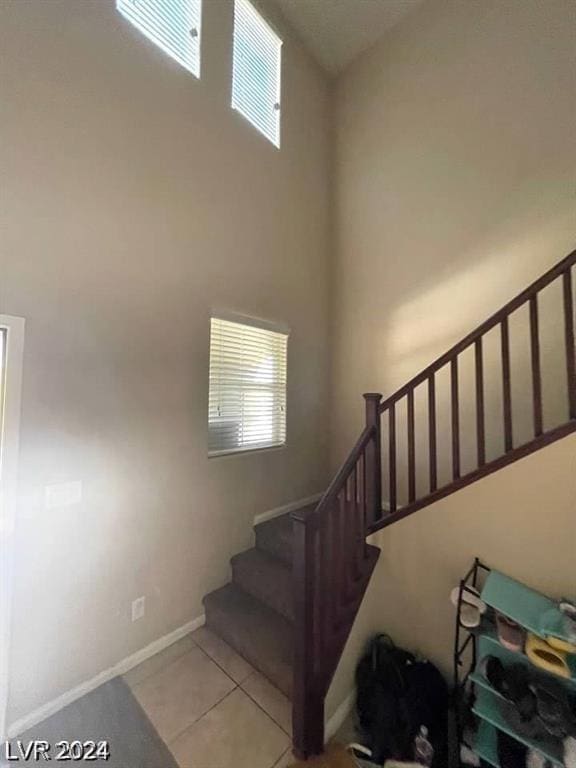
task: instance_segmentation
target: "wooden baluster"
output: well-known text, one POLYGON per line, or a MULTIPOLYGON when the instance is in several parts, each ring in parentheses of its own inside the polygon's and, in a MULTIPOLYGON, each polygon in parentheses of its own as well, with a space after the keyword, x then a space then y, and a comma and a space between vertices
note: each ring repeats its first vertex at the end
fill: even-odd
MULTIPOLYGON (((367 449, 366 447, 362 455, 362 467, 363 479, 362 483, 363 491, 362 505, 363 525, 363 530, 365 533, 368 529, 367 482, 367 449)), ((363 536, 362 547, 363 550, 362 555, 364 559, 368 556, 368 551, 367 547, 366 536, 363 536)))
POLYGON ((325 617, 326 633, 328 637, 331 635, 333 627, 335 623, 335 595, 337 588, 336 572, 338 533, 338 501, 336 498, 330 508, 326 525, 325 541, 323 545, 325 553, 326 571, 327 580, 323 597, 325 604, 325 617))
POLYGON ((342 536, 342 571, 340 575, 341 584, 340 589, 340 599, 341 603, 340 608, 347 601, 349 592, 349 580, 348 576, 349 572, 350 534, 350 520, 348 502, 348 483, 347 481, 342 495, 340 508, 341 514, 342 536))
POLYGON ((531 350, 532 374, 533 398, 534 428, 535 437, 541 435, 543 431, 542 400, 541 372, 540 367, 540 356, 539 333, 537 295, 531 297, 529 302, 530 314, 530 328, 531 350))
POLYGON ((569 417, 576 420, 576 355, 575 342, 574 319, 574 306, 571 273, 569 268, 563 275, 564 312, 565 326, 566 359, 567 367, 567 379, 569 403, 569 417))
POLYGON ((435 386, 435 374, 432 372, 428 378, 428 405, 429 427, 429 464, 430 492, 436 491, 437 487, 437 446, 436 423, 436 409, 435 386))
POLYGON ((416 497, 416 476, 415 453, 415 420, 414 397, 414 390, 410 388, 407 398, 407 418, 408 440, 408 488, 409 502, 412 503, 416 497))
POLYGON ((502 370, 503 396, 504 441, 506 453, 513 449, 513 433, 512 414, 511 391, 511 376, 510 355, 509 332, 508 317, 506 317, 500 322, 501 334, 501 348, 502 370))
POLYGON ((345 486, 338 495, 337 503, 335 513, 337 515, 338 527, 338 556, 334 565, 334 598, 335 602, 334 613, 337 623, 340 618, 340 610, 345 599, 346 595, 346 490, 345 486))
POLYGON ((358 566, 357 553, 358 529, 357 502, 357 488, 356 465, 355 465, 350 475, 347 483, 350 492, 348 504, 349 536, 348 542, 349 564, 349 579, 350 583, 356 580, 358 576, 357 570, 358 566))
POLYGON ((480 336, 475 343, 476 390, 476 414, 477 436, 477 455, 478 465, 481 466, 485 464, 485 424, 484 401, 483 361, 482 338, 480 336))
POLYGON ((293 737, 296 754, 302 758, 321 753, 323 749, 324 729, 324 693, 320 690, 314 655, 315 644, 314 605, 316 571, 314 553, 314 524, 313 515, 304 515, 293 512, 293 575, 295 630, 294 641, 293 696, 293 737))
POLYGON ((382 477, 381 454, 381 428, 380 405, 382 397, 381 393, 365 393, 363 396, 365 400, 365 410, 366 426, 375 428, 374 438, 370 442, 366 448, 366 469, 367 481, 366 488, 367 518, 368 526, 382 519, 382 477))
POLYGON ((313 654, 314 664, 313 668, 315 679, 322 679, 325 656, 324 649, 328 639, 325 632, 324 619, 325 615, 324 582, 326 560, 323 556, 324 534, 322 519, 315 515, 315 524, 312 528, 313 543, 312 548, 312 556, 315 562, 315 576, 313 580, 313 596, 312 600, 314 615, 313 619, 314 633, 314 647, 313 654))
POLYGON ((450 366, 451 388, 451 415, 452 431, 452 453, 453 479, 458 479, 460 476, 460 452, 459 429, 459 403, 458 380, 458 357, 452 359, 450 366))
POLYGON ((317 564, 316 569, 317 573, 315 599, 316 613, 315 617, 317 629, 315 633, 316 645, 316 659, 323 659, 329 650, 329 644, 331 635, 329 621, 330 612, 326 595, 332 590, 331 577, 330 544, 332 534, 333 510, 331 506, 324 509, 318 520, 318 526, 315 538, 314 555, 317 564))
POLYGON ((360 566, 362 559, 362 543, 366 537, 366 530, 364 527, 364 515, 362 511, 362 504, 361 500, 362 492, 362 454, 359 455, 358 460, 354 466, 354 486, 355 490, 354 497, 354 572, 356 579, 360 574, 360 566))
POLYGON ((356 557, 359 568, 364 555, 364 546, 366 538, 365 509, 365 488, 364 484, 365 478, 365 449, 360 455, 355 466, 357 493, 355 516, 357 522, 356 527, 357 544, 356 553, 356 557))
POLYGON ((353 519, 351 512, 350 495, 350 475, 345 482, 343 515, 343 529, 344 533, 343 540, 343 563, 344 565, 342 575, 342 594, 345 603, 351 597, 351 582, 353 577, 352 572, 353 560, 352 556, 353 550, 353 538, 354 534, 353 519))
POLYGON ((397 506, 397 493, 396 470, 396 435, 395 412, 395 402, 389 406, 389 481, 390 503, 390 512, 395 513, 397 506))

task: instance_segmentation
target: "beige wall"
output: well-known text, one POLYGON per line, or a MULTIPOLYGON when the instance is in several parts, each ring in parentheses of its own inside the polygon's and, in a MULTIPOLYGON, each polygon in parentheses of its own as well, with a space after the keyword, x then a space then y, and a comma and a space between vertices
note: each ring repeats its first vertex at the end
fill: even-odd
POLYGON ((450 677, 455 613, 449 598, 450 590, 466 572, 477 555, 489 567, 500 570, 553 597, 574 594, 576 590, 576 435, 572 435, 473 484, 375 535, 373 543, 381 548, 381 556, 328 697, 328 711, 333 711, 351 690, 353 670, 365 641, 375 631, 386 631, 399 644, 418 651, 438 664, 450 677))
MULTIPOLYGON (((576 246, 574 184, 576 177, 576 74, 573 51, 576 22, 573 4, 568 0, 430 0, 353 65, 338 82, 336 109, 337 124, 336 211, 338 246, 334 282, 334 458, 342 458, 360 428, 363 390, 390 394, 576 246)), ((558 298, 553 291, 543 300, 559 314, 549 316, 549 332, 543 344, 546 370, 557 362, 550 341, 561 320, 558 298)), ((514 351, 513 385, 526 391, 520 361, 525 358, 526 340, 515 320, 512 328, 514 351)), ((560 376, 545 381, 547 425, 562 420, 554 410, 556 401, 566 393, 560 376)), ((519 438, 527 436, 524 423, 530 402, 517 397, 515 418, 519 438)), ((498 409, 499 380, 487 381, 489 421, 498 409)), ((446 409, 440 411, 440 446, 448 451, 446 409)), ((487 377, 497 356, 488 344, 487 377)), ((495 435, 489 447, 501 445, 501 435, 495 435)))
POLYGON ((0 312, 26 317, 21 472, 9 722, 13 721, 202 613, 201 596, 228 580, 228 556, 250 545, 253 515, 321 490, 326 481, 324 423, 327 366, 328 92, 324 77, 292 38, 284 34, 282 149, 278 151, 229 106, 232 5, 226 0, 204 2, 201 81, 197 80, 155 48, 115 12, 113 0, 25 0, 2 5, 2 227, 0 259, 0 312), (286 449, 207 460, 207 429, 209 312, 213 306, 289 324, 288 444, 286 449), (46 484, 81 479, 84 497, 80 505, 46 511, 42 498, 46 484), (141 594, 147 597, 147 616, 135 625, 130 622, 130 602, 141 594))
MULTIPOLYGON (((576 71, 574 65, 575 6, 567 0, 430 0, 351 66, 338 81, 336 97, 336 220, 338 244, 334 274, 333 463, 342 459, 362 427, 363 391, 378 391, 389 395, 576 246, 574 194, 576 175, 576 71)), ((447 668, 453 626, 447 592, 475 555, 552 594, 576 589, 575 552, 575 438, 570 438, 409 518, 379 535, 383 554, 329 697, 328 711, 337 706, 352 684, 351 672, 361 646, 372 630, 388 630, 398 641, 420 649, 447 668)), ((549 289, 542 301, 542 342, 546 427, 567 419, 562 356, 561 306, 557 289, 549 289)), ((515 427, 517 443, 530 436, 530 391, 525 376, 527 356, 526 319, 515 317, 511 325, 514 357, 515 427)), ((485 363, 489 456, 502 450, 498 338, 487 341, 485 363)), ((448 383, 442 376, 439 391, 439 439, 442 481, 450 457, 448 383)), ((419 491, 428 486, 425 432, 418 432, 419 491)), ((463 435, 475 441, 473 403, 463 398, 461 420, 463 435)), ((473 357, 462 360, 462 380, 471 394, 473 357)), ((405 494, 405 446, 399 441, 400 495, 405 494)), ((473 450, 463 437, 463 470, 472 468, 473 450)), ((417 393, 417 408, 424 419, 427 413, 417 393)))

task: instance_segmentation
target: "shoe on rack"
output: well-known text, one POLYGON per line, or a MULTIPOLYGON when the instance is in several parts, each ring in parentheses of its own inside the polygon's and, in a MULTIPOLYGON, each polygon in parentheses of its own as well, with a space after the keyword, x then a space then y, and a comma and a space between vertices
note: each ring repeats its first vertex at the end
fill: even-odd
POLYGON ((481 672, 493 688, 515 708, 521 720, 529 721, 537 715, 537 708, 536 697, 531 687, 531 680, 529 671, 523 664, 515 664, 505 667, 497 657, 487 656, 481 660, 479 667, 481 672))
POLYGON ((554 648, 541 638, 533 634, 529 633, 526 642, 526 654, 532 663, 536 666, 548 672, 564 678, 571 678, 570 670, 565 652, 554 648))
POLYGON ((487 610, 486 604, 481 600, 480 593, 473 587, 463 584, 453 589, 450 596, 452 604, 457 607, 460 601, 460 622, 463 627, 470 629, 479 626, 482 616, 487 610))
POLYGON ((509 650, 516 652, 523 652, 526 635, 524 628, 516 622, 503 614, 496 612, 496 622, 499 640, 501 644, 509 650))
POLYGON ((542 678, 530 686, 535 695, 538 714, 545 727, 551 735, 563 739, 569 736, 576 736, 576 715, 572 710, 570 699, 561 684, 556 681, 542 678))

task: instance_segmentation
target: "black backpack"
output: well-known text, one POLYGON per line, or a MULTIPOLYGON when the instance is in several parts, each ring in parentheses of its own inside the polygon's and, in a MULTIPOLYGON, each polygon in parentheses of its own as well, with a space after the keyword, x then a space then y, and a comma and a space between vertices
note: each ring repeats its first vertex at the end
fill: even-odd
POLYGON ((414 740, 422 725, 428 728, 428 737, 434 749, 434 766, 447 766, 448 698, 448 689, 445 681, 438 669, 430 662, 417 660, 412 653, 396 647, 388 636, 380 634, 371 640, 356 670, 357 700, 357 711, 364 744, 372 750, 372 760, 381 765, 386 759, 408 760, 413 759, 414 740))

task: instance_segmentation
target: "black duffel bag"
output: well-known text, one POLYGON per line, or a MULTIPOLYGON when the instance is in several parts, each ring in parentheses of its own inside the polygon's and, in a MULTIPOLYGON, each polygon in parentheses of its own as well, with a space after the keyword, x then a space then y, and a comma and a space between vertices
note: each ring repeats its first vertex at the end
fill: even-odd
POLYGON ((356 669, 357 711, 363 742, 372 752, 372 760, 381 765, 386 759, 409 760, 414 759, 414 741, 422 725, 428 729, 428 738, 434 749, 433 767, 443 768, 447 765, 448 719, 448 690, 445 680, 439 671, 431 662, 419 660, 412 653, 396 647, 387 635, 379 634, 371 640, 356 669))

